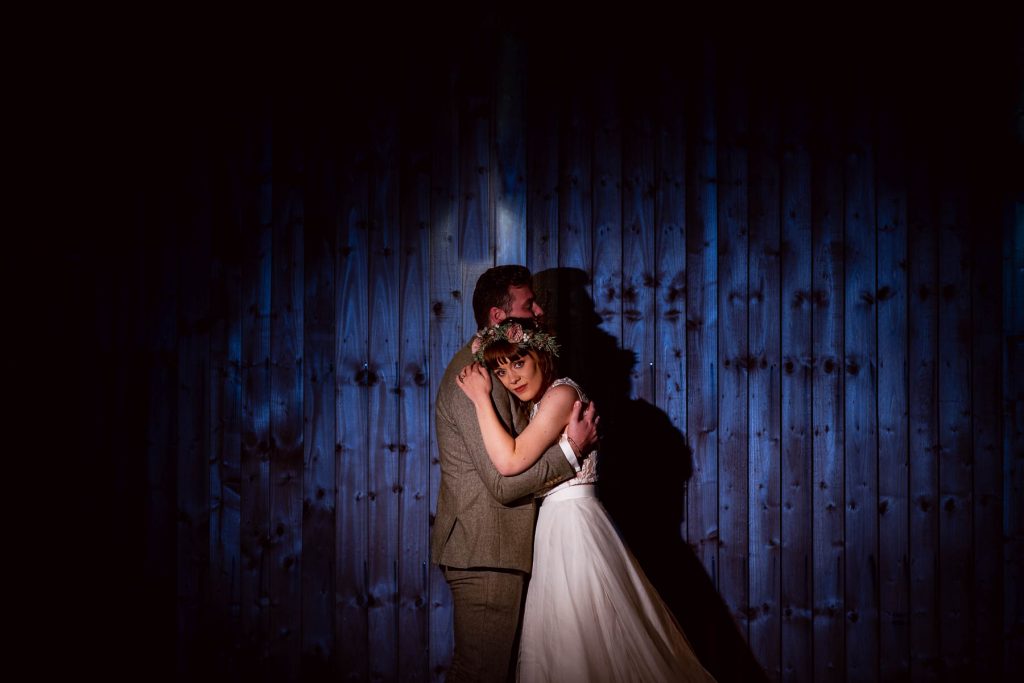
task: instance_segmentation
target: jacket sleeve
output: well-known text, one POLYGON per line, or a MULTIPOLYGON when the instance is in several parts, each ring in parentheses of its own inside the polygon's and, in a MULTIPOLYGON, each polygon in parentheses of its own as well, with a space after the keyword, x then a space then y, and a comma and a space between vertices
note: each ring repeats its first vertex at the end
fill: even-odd
MULTIPOLYGON (((439 449, 447 450, 448 456, 463 460, 480 480, 493 498, 498 502, 505 505, 570 478, 576 474, 557 442, 553 443, 534 465, 522 473, 507 477, 501 475, 494 466, 487 453, 471 401, 455 386, 451 377, 446 374, 440 392, 447 392, 446 400, 437 402, 437 431, 439 449)), ((496 382, 496 391, 492 389, 492 400, 509 400, 505 388, 496 382)), ((498 414, 508 429, 511 419, 507 410, 503 411, 499 409, 498 414)))

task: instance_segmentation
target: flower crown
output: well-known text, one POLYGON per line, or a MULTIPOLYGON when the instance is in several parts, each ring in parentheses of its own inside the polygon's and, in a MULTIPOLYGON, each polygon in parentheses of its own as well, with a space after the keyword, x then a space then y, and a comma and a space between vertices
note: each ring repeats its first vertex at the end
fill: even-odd
POLYGON ((484 351, 487 347, 498 341, 503 340, 516 345, 521 349, 530 349, 547 352, 554 356, 558 356, 559 346, 553 335, 532 329, 532 321, 515 318, 509 318, 496 325, 487 327, 480 330, 476 333, 472 341, 471 348, 475 360, 481 363, 485 362, 484 351))

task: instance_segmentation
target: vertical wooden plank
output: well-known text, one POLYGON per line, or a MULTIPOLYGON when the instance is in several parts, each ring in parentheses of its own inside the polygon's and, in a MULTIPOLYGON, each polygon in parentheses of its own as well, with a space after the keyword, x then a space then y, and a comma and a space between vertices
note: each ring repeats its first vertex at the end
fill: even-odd
POLYGON ((939 452, 939 546, 940 646, 943 676, 969 676, 971 651, 969 634, 971 602, 972 500, 973 457, 971 436, 970 349, 971 254, 967 239, 964 180, 960 170, 946 168, 939 186, 938 225, 939 232, 938 385, 939 452))
POLYGON ((850 118, 844 166, 845 186, 844 201, 845 235, 843 347, 845 351, 845 379, 843 389, 845 488, 845 571, 846 675, 851 680, 877 680, 878 673, 878 413, 876 291, 876 248, 874 151, 867 103, 861 99, 844 108, 850 118))
POLYGON ((622 312, 621 289, 623 280, 622 261, 622 135, 619 94, 616 77, 611 73, 604 72, 596 79, 593 172, 594 183, 593 212, 594 235, 593 240, 593 297, 595 309, 601 320, 599 326, 620 344, 622 339, 622 312))
MULTIPOLYGON (((590 275, 592 264, 592 161, 592 106, 587 87, 589 79, 573 79, 560 127, 559 182, 558 266, 562 268, 577 268, 590 275)), ((560 294, 558 317, 564 318, 568 313, 569 302, 560 294)), ((573 346, 573 340, 565 339, 568 345, 573 346)))
POLYGON ((879 125, 877 160, 877 265, 878 449, 879 619, 879 677, 885 680, 909 678, 909 533, 908 390, 908 337, 907 170, 901 123, 894 114, 883 112, 879 125))
POLYGON ((748 381, 750 370, 748 360, 748 198, 747 101, 742 74, 723 69, 720 83, 724 90, 720 103, 717 172, 718 199, 717 300, 719 323, 717 358, 719 370, 717 399, 718 423, 718 443, 719 593, 744 636, 749 638, 748 587, 748 381))
POLYGON ((655 401, 654 374, 656 327, 654 323, 657 280, 655 249, 656 227, 654 220, 654 139, 648 99, 652 84, 641 77, 628 85, 624 94, 622 164, 622 346, 636 354, 637 362, 633 369, 631 380, 631 397, 651 402, 655 401))
POLYGON ((462 330, 466 336, 477 329, 471 303, 476 281, 483 272, 494 265, 493 226, 491 222, 489 194, 490 151, 492 130, 490 96, 493 92, 490 83, 489 64, 476 63, 470 66, 461 76, 461 89, 464 93, 459 102, 460 112, 459 162, 460 170, 459 238, 458 245, 462 271, 461 286, 457 289, 462 318, 462 330))
POLYGON ((687 491, 687 537, 716 589, 718 585, 718 474, 717 437, 718 421, 717 402, 718 390, 717 277, 718 252, 717 235, 717 148, 715 115, 714 68, 709 51, 705 49, 705 59, 694 102, 694 126, 688 130, 687 182, 687 261, 686 338, 687 432, 693 451, 693 473, 687 491))
MULTIPOLYGON (((459 120, 453 91, 455 78, 454 69, 449 69, 445 78, 440 79, 433 89, 436 98, 432 119, 430 233, 429 290, 430 294, 429 357, 430 435, 434 435, 434 401, 445 369, 450 360, 465 341, 463 337, 461 303, 457 294, 461 283, 458 222, 459 154, 459 120)), ((441 680, 450 663, 453 645, 451 593, 439 569, 433 565, 430 570, 429 653, 431 681, 441 680)), ((430 523, 434 521, 441 474, 436 441, 432 437, 430 449, 430 523)))
POLYGON ((209 456, 211 504, 210 559, 210 609, 217 623, 210 628, 220 639, 216 659, 231 658, 240 646, 240 604, 241 570, 240 543, 242 422, 243 412, 242 333, 243 308, 242 289, 242 262, 238 254, 244 239, 243 205, 246 196, 243 187, 244 136, 225 135, 232 142, 226 146, 226 160, 220 170, 223 175, 216 224, 212 227, 213 247, 211 271, 211 397, 210 401, 211 449, 209 456))
POLYGON ((211 218, 210 171, 208 158, 197 150, 206 147, 200 139, 187 140, 189 159, 182 206, 175 207, 181 212, 174 227, 177 279, 179 290, 176 314, 178 325, 176 350, 177 386, 176 502, 177 548, 177 593, 179 641, 179 666, 188 671, 198 668, 202 641, 201 629, 206 588, 202 573, 209 560, 209 481, 206 468, 206 456, 209 446, 207 419, 209 412, 209 328, 205 322, 209 314, 210 234, 211 218))
POLYGON ((369 309, 368 398, 370 450, 368 501, 369 579, 368 614, 370 677, 386 680, 396 679, 398 674, 398 579, 400 490, 399 473, 398 365, 400 340, 398 315, 400 230, 398 221, 399 183, 397 121, 389 93, 379 95, 371 121, 369 268, 369 309))
POLYGON ((336 254, 339 211, 337 146, 321 121, 317 119, 315 131, 307 139, 305 147, 306 163, 303 263, 303 413, 303 502, 301 580, 302 600, 302 673, 309 678, 327 678, 337 663, 333 639, 335 630, 335 567, 338 562, 335 539, 336 481, 335 445, 337 441, 335 405, 336 399, 335 348, 336 342, 336 254))
POLYGON ((782 218, 780 327, 782 362, 781 388, 782 396, 782 510, 781 514, 782 554, 781 560, 782 648, 781 656, 782 678, 789 681, 807 682, 813 680, 812 613, 812 530, 813 526, 812 433, 812 253, 811 154, 808 146, 809 114, 806 99, 797 94, 786 109, 782 166, 782 218))
POLYGON ((781 679, 781 625, 780 620, 781 556, 780 478, 781 472, 780 295, 780 116, 778 96, 761 91, 751 120, 759 122, 760 134, 753 137, 755 145, 750 151, 750 221, 748 305, 749 473, 749 641, 758 661, 772 681, 781 679))
POLYGON ((812 322, 813 386, 813 531, 813 656, 815 681, 839 680, 845 677, 844 623, 843 434, 843 303, 844 299, 842 171, 835 142, 838 133, 834 109, 826 102, 819 113, 821 120, 813 167, 812 215, 813 313, 812 322))
POLYGON ((972 427, 974 462, 973 498, 974 508, 973 584, 971 592, 975 599, 971 629, 973 640, 971 644, 976 678, 994 680, 1004 674, 1000 644, 1003 630, 1002 544, 1003 490, 1001 461, 1000 378, 1003 374, 1000 336, 1003 329, 1003 313, 1001 306, 1000 218, 996 201, 983 192, 983 203, 970 214, 974 271, 971 307, 973 337, 971 343, 971 365, 972 427))
POLYGON ((591 392, 594 384, 588 372, 580 372, 582 355, 579 350, 586 347, 580 323, 585 303, 577 299, 581 290, 589 292, 592 275, 593 232, 592 215, 592 117, 589 78, 580 77, 567 84, 559 84, 565 89, 564 104, 560 109, 558 136, 558 178, 557 272, 545 273, 535 281, 538 296, 547 318, 547 324, 557 332, 563 351, 559 366, 560 372, 572 376, 591 392))
POLYGON ((429 305, 430 207, 430 122, 419 115, 419 108, 428 95, 423 88, 410 87, 403 110, 402 133, 399 278, 399 412, 401 429, 398 453, 400 466, 399 499, 400 538, 398 584, 399 619, 398 630, 399 657, 398 674, 402 681, 424 681, 428 679, 428 606, 429 528, 430 420, 428 318, 429 305))
POLYGON ((303 452, 303 385, 302 381, 303 317, 303 236, 302 151, 296 138, 298 121, 292 118, 297 112, 279 112, 275 118, 275 135, 272 244, 270 370, 271 394, 270 419, 270 518, 269 559, 271 590, 271 669, 279 680, 299 680, 301 659, 302 601, 301 585, 303 452))
POLYGON ((937 267, 938 251, 928 159, 919 156, 911 165, 908 192, 908 289, 911 303, 908 307, 908 394, 909 412, 908 435, 910 503, 909 534, 909 578, 911 677, 915 680, 934 679, 938 674, 939 647, 938 578, 938 435, 937 346, 938 296, 937 267))
POLYGON ((241 486, 241 552, 242 560, 241 593, 244 661, 247 670, 266 672, 265 668, 271 636, 270 630, 271 568, 267 547, 270 540, 270 452, 271 448, 270 417, 271 388, 270 363, 271 270, 272 266, 272 128, 269 104, 265 103, 258 115, 253 143, 255 150, 254 166, 248 170, 256 181, 246 199, 242 292, 244 317, 242 327, 242 379, 244 388, 242 425, 241 486))
POLYGON ((340 187, 340 212, 338 230, 336 316, 338 324, 335 354, 336 382, 337 467, 338 487, 336 518, 337 526, 335 555, 338 561, 336 580, 337 601, 335 646, 341 671, 347 680, 365 680, 369 678, 367 612, 369 591, 368 580, 368 482, 369 448, 368 415, 370 375, 368 370, 369 320, 369 247, 368 243, 369 201, 369 155, 363 143, 368 133, 358 120, 351 122, 353 146, 345 150, 340 187))
POLYGON ((560 165, 558 123, 561 117, 560 99, 543 73, 550 66, 535 51, 528 54, 529 76, 526 84, 527 134, 527 186, 528 200, 526 209, 527 223, 527 266, 535 273, 558 266, 559 169, 560 165))
POLYGON ((494 101, 495 107, 494 122, 495 151, 492 159, 494 166, 491 170, 494 212, 496 264, 525 264, 527 251, 526 166, 525 98, 525 49, 520 38, 505 32, 498 40, 498 61, 496 72, 494 101))
POLYGON ((666 413, 672 425, 681 433, 685 432, 686 424, 686 138, 683 91, 677 75, 665 70, 660 77, 659 117, 655 139, 655 162, 657 185, 655 201, 655 259, 656 273, 654 353, 655 369, 654 404, 666 413))
POLYGON ((1017 198, 1006 210, 1003 241, 1004 265, 1003 274, 1004 326, 1006 338, 1003 354, 1006 372, 1003 387, 1004 406, 1003 457, 1003 495, 1004 571, 1005 609, 1003 619, 1004 647, 1003 654, 1004 670, 1010 671, 1019 666, 1019 653, 1024 645, 1024 535, 1024 469, 1020 460, 1024 454, 1024 379, 1024 309, 1024 198, 1017 198))

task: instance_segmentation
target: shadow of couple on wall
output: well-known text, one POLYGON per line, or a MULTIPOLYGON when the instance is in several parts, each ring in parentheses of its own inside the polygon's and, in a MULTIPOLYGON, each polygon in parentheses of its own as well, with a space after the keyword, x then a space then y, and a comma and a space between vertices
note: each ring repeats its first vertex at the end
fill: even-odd
POLYGON ((534 292, 545 312, 546 326, 557 335, 561 347, 558 375, 574 378, 595 402, 602 420, 599 467, 599 496, 617 526, 622 537, 685 632, 703 666, 720 681, 754 681, 767 679, 704 568, 682 535, 686 486, 693 472, 692 451, 685 438, 662 410, 644 400, 631 398, 631 379, 637 364, 636 353, 619 347, 617 339, 599 327, 602 321, 589 292, 590 279, 584 271, 571 268, 556 268, 534 273, 534 292))

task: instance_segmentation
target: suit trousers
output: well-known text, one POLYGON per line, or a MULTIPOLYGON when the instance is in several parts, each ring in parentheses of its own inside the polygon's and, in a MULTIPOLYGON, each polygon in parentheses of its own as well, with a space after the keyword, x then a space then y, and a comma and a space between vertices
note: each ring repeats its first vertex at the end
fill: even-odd
POLYGON ((445 681, 452 683, 467 681, 483 681, 501 683, 514 679, 515 665, 517 661, 517 639, 522 610, 522 599, 527 577, 526 573, 515 570, 478 568, 462 569, 443 567, 443 573, 453 595, 454 625, 454 652, 452 664, 445 681))

